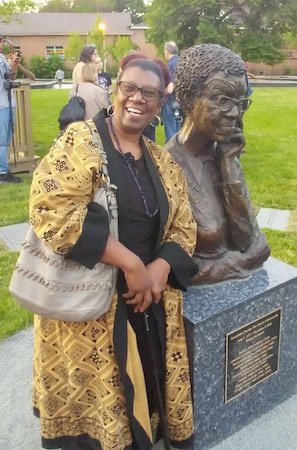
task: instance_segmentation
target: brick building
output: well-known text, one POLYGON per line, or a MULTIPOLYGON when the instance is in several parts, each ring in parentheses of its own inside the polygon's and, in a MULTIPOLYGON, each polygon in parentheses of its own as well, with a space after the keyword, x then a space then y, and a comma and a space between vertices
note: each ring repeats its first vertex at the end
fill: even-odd
MULTIPOLYGON (((94 27, 98 16, 97 13, 23 13, 14 16, 14 20, 7 24, 0 24, 0 33, 5 36, 9 37, 16 49, 21 51, 24 59, 27 63, 33 55, 48 57, 52 52, 57 53, 63 57, 69 35, 72 33, 79 33, 82 37, 87 36, 88 32, 94 27)), ((129 36, 132 42, 138 46, 139 52, 143 53, 148 57, 156 57, 156 51, 154 46, 145 42, 145 31, 147 27, 144 25, 132 25, 130 13, 100 13, 100 22, 104 23, 105 27, 105 44, 110 45, 118 36, 129 36)))

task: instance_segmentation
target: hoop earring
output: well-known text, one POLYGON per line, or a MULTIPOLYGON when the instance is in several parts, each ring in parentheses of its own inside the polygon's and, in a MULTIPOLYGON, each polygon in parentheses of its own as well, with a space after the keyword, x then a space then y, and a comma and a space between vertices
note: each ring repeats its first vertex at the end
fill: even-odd
POLYGON ((114 105, 112 104, 110 105, 109 105, 106 111, 107 116, 110 117, 113 115, 114 111, 114 105))
POLYGON ((161 121, 161 120, 160 116, 156 115, 155 116, 153 122, 150 122, 150 125, 155 128, 160 125, 161 121))

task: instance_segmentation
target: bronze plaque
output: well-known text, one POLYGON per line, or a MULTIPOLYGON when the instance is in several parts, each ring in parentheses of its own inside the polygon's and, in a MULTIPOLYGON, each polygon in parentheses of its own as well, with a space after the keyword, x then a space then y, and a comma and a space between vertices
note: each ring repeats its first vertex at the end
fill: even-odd
POLYGON ((280 325, 281 321, 281 309, 277 309, 269 314, 262 317, 253 322, 226 335, 226 360, 225 383, 225 403, 241 394, 256 384, 265 379, 277 371, 279 366, 280 325))

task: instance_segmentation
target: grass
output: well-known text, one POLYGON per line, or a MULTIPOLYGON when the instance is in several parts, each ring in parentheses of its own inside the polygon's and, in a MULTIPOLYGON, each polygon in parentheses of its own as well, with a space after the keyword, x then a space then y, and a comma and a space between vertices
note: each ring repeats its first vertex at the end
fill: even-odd
POLYGON ((297 125, 297 88, 256 88, 252 97, 254 101, 252 107, 246 114, 244 119, 245 127, 245 134, 247 142, 246 155, 242 157, 242 161, 246 178, 249 186, 253 203, 261 207, 265 206, 282 209, 297 209, 297 154, 296 147, 297 125))
POLYGON ((27 311, 17 304, 11 297, 8 291, 7 287, 9 283, 12 271, 16 261, 18 254, 14 252, 9 252, 0 245, 0 268, 1 266, 0 280, 0 339, 10 335, 28 326, 32 321, 32 314, 27 311))
POLYGON ((48 151, 59 130, 57 118, 61 109, 67 102, 69 95, 69 90, 61 89, 35 89, 31 91, 32 120, 33 126, 34 153, 42 158, 48 151))
POLYGON ((272 256, 285 262, 289 264, 293 265, 297 267, 297 232, 285 232, 267 229, 264 229, 265 234, 272 251, 272 256))
MULTIPOLYGON (((290 221, 289 232, 282 232, 270 230, 265 230, 274 257, 293 265, 297 266, 297 153, 296 149, 297 121, 297 88, 256 88, 253 94, 253 105, 245 116, 245 134, 247 142, 246 152, 242 159, 245 174, 255 209, 263 206, 294 210, 290 221)), ((46 154, 58 132, 58 126, 57 117, 63 105, 67 102, 69 91, 65 90, 44 89, 31 91, 34 149, 35 153, 41 157, 46 154)), ((32 322, 32 315, 17 305, 8 292, 7 288, 16 259, 18 254, 10 252, 0 246, 0 339, 5 337, 23 328, 32 322)), ((27 221, 28 213, 28 201, 31 175, 22 175, 23 181, 22 185, 0 186, 0 205, 1 209, 0 226, 27 221)), ((164 139, 163 126, 156 129, 157 142, 163 145, 164 139)))

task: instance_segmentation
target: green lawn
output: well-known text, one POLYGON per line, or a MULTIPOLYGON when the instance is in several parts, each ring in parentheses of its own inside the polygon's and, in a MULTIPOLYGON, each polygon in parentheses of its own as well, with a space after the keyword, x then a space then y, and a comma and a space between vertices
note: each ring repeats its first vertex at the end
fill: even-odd
POLYGON ((32 118, 33 126, 33 137, 35 154, 39 156, 43 156, 46 154, 59 130, 57 118, 60 111, 67 102, 69 95, 69 90, 59 89, 35 89, 31 91, 32 118))
MULTIPOLYGON (((296 144, 297 128, 297 88, 256 88, 253 94, 253 105, 245 116, 245 134, 247 142, 246 153, 242 158, 246 179, 250 190, 253 203, 257 207, 263 206, 295 210, 292 216, 294 220, 290 225, 290 232, 281 232, 269 230, 265 230, 274 257, 297 266, 297 148, 296 144)), ((69 91, 65 90, 44 89, 44 90, 31 90, 34 150, 36 155, 42 156, 46 154, 59 130, 57 119, 59 112, 68 99, 69 91)), ((10 296, 7 288, 17 254, 9 252, 0 246, 0 339, 21 329, 32 321, 32 315, 16 305, 15 301, 10 296)), ((31 175, 22 175, 23 181, 22 185, 0 186, 0 205, 1 209, 0 226, 27 221, 28 213, 28 200, 31 175)), ((157 140, 161 145, 164 141, 163 127, 157 127, 157 140)))
POLYGON ((252 97, 253 103, 244 120, 247 145, 246 150, 246 155, 242 157, 243 166, 253 202, 255 205, 285 209, 297 209, 297 146, 296 142, 297 132, 297 88, 256 88, 252 97))

